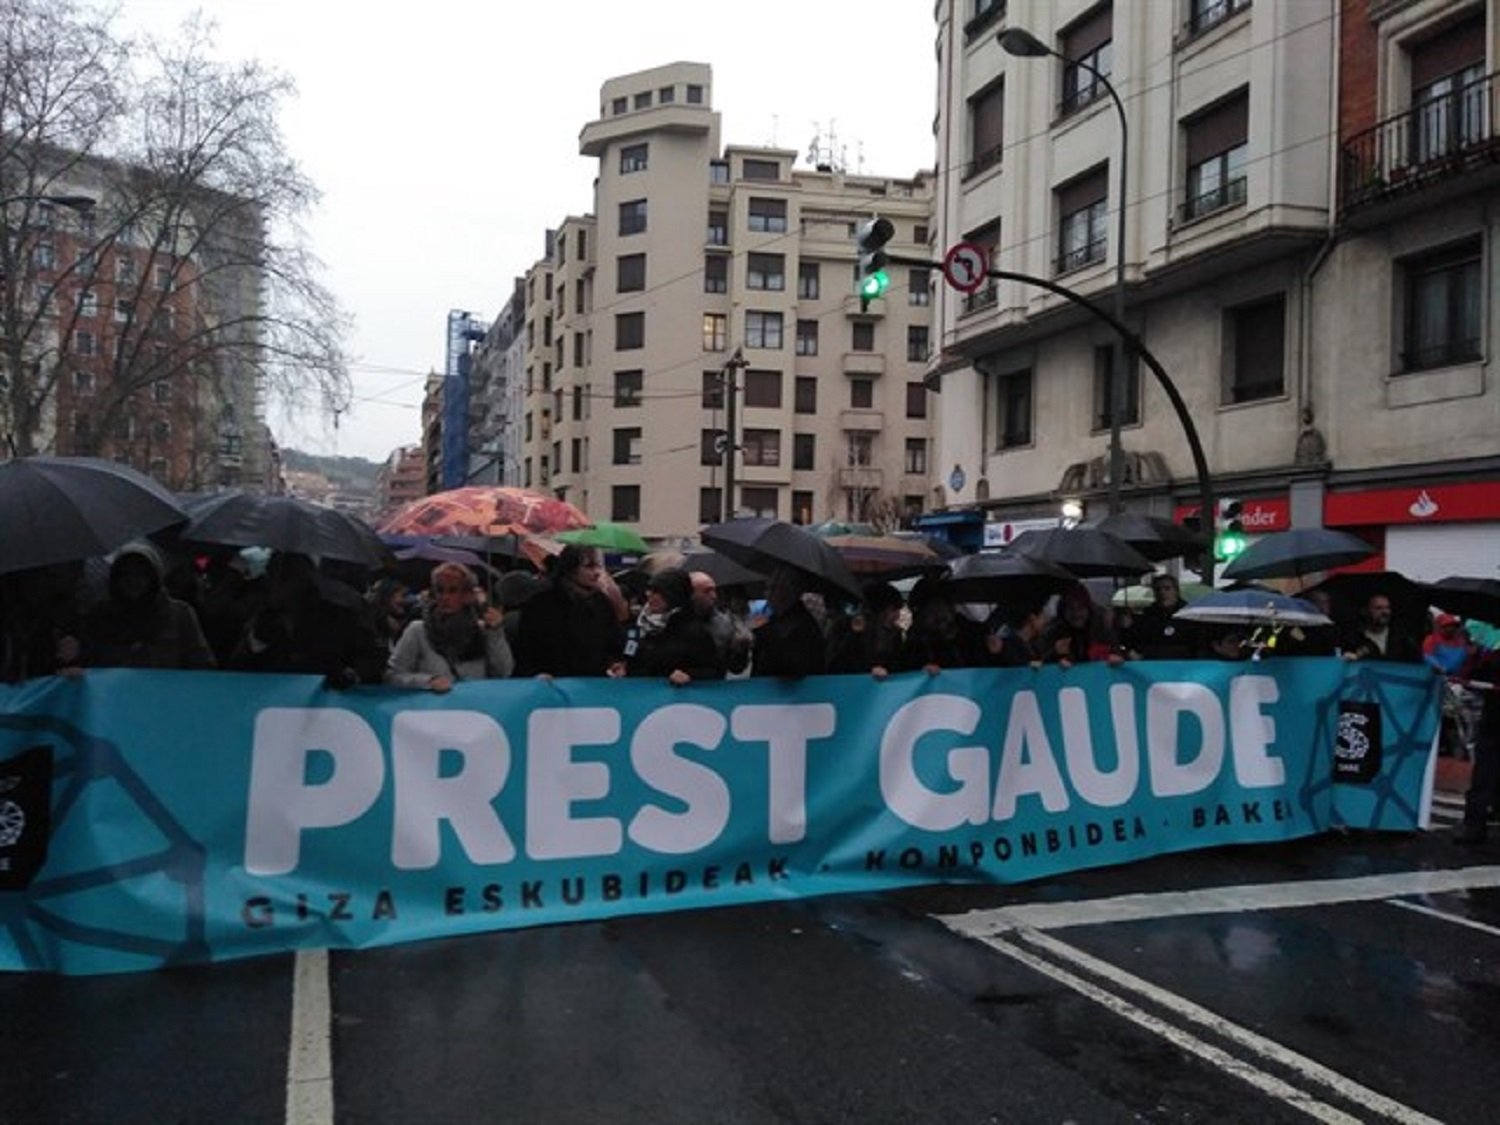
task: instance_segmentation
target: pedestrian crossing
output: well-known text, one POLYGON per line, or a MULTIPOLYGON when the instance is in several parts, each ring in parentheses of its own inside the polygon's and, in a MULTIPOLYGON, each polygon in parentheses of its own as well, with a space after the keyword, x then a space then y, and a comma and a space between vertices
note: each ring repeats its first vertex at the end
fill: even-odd
POLYGON ((1462 794, 1439 791, 1434 794, 1431 809, 1431 824, 1434 829, 1454 828, 1463 822, 1464 800, 1462 794))

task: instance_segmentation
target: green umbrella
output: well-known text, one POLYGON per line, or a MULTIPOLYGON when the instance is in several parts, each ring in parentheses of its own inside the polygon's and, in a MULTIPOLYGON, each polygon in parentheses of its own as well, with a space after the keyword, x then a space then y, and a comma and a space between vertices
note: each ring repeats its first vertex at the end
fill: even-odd
POLYGON ((651 549, 639 533, 624 525, 601 520, 590 527, 556 533, 554 538, 560 542, 582 546, 590 546, 613 552, 645 554, 651 549))

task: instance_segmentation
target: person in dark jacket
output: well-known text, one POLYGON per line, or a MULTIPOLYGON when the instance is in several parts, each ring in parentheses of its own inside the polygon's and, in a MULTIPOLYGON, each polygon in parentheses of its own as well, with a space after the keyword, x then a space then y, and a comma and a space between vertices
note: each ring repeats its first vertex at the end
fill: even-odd
POLYGON ((901 661, 902 669, 923 669, 933 676, 944 668, 970 667, 975 661, 976 648, 974 637, 977 627, 960 616, 952 600, 949 587, 937 577, 929 575, 920 579, 913 587, 907 599, 912 619, 904 640, 901 661))
POLYGON ((1043 661, 1041 642, 1045 624, 1042 603, 1022 603, 1004 607, 996 613, 1000 620, 999 628, 984 637, 985 651, 979 662, 988 667, 1016 668, 1021 667, 1040 667, 1043 661))
POLYGON ((1175 614, 1183 605, 1177 578, 1171 574, 1157 573, 1151 579, 1154 601, 1134 617, 1129 628, 1120 639, 1133 659, 1194 659, 1199 647, 1199 633, 1190 623, 1175 618, 1175 614))
POLYGON ((769 578, 767 597, 770 616, 753 627, 753 650, 751 672, 753 677, 799 677, 824 673, 825 667, 825 639, 812 614, 801 600, 808 584, 802 571, 783 564, 769 578))
POLYGON ((627 641, 627 663, 630 676, 664 677, 675 686, 682 686, 694 680, 724 679, 724 672, 714 640, 701 617, 693 610, 691 580, 685 571, 673 568, 662 571, 651 577, 646 588, 646 602, 636 622, 633 654, 627 641))
POLYGON ((365 618, 363 602, 356 591, 320 576, 312 559, 299 553, 275 552, 267 567, 267 603, 249 620, 229 666, 236 670, 321 675, 329 687, 342 688, 362 684, 377 684, 383 681, 386 661, 365 618))
POLYGON ((1369 597, 1359 616, 1358 625, 1344 636, 1340 646, 1346 659, 1371 659, 1415 663, 1423 662, 1421 643, 1418 638, 1405 632, 1393 622, 1391 601, 1387 595, 1377 593, 1369 597))
POLYGON ((140 543, 125 546, 114 556, 109 569, 107 598, 85 616, 81 629, 79 662, 82 666, 175 669, 210 669, 217 666, 194 611, 187 603, 169 596, 164 586, 164 565, 160 554, 150 544, 140 543))
POLYGON ((1079 582, 1059 594, 1056 618, 1048 624, 1042 635, 1040 649, 1046 662, 1068 667, 1080 662, 1100 662, 1119 663, 1122 658, 1116 648, 1113 635, 1100 608, 1095 605, 1086 587, 1079 582))
POLYGON ((623 658, 624 637, 616 609, 600 588, 604 570, 598 549, 570 544, 548 561, 548 587, 527 599, 517 634, 516 676, 584 677, 625 675, 623 658))
POLYGON ((826 671, 833 674, 870 673, 880 680, 901 667, 903 638, 898 619, 904 603, 899 591, 889 583, 874 582, 864 585, 861 602, 855 615, 835 618, 830 628, 826 671))
POLYGON ((722 678, 732 675, 739 676, 748 670, 752 641, 751 632, 743 617, 719 605, 719 594, 716 580, 705 571, 688 570, 692 593, 691 607, 715 642, 722 678))

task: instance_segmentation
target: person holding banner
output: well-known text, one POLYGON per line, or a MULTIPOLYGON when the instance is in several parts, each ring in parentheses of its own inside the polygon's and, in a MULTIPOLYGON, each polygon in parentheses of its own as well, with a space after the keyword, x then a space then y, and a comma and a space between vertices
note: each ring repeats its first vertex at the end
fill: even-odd
POLYGON ((628 675, 666 677, 673 686, 682 686, 695 680, 724 679, 716 644, 706 625, 693 609, 691 581, 684 570, 674 568, 661 571, 650 578, 646 588, 646 601, 637 620, 634 653, 627 651, 628 675))
POLYGON ((888 582, 870 582, 863 587, 861 604, 853 614, 836 618, 830 627, 826 671, 832 674, 869 673, 883 680, 892 671, 899 670, 902 657, 903 636, 898 621, 904 603, 899 591, 888 582))
POLYGON ((504 678, 513 672, 514 659, 502 626, 503 612, 492 604, 481 611, 476 601, 476 583, 468 567, 448 561, 434 568, 430 581, 433 597, 419 619, 408 623, 390 656, 384 682, 401 687, 425 688, 437 693, 447 693, 455 681, 504 678))
POLYGON ((598 548, 569 544, 547 562, 548 587, 527 600, 517 638, 516 675, 556 677, 621 677, 625 675, 623 630, 615 608, 601 589, 603 562, 598 548))
POLYGON ((781 565, 770 575, 767 593, 768 615, 752 625, 754 636, 751 675, 757 677, 798 677, 821 674, 825 671, 825 640, 815 618, 801 600, 807 584, 802 572, 791 566, 781 565))
POLYGON ((85 667, 109 667, 211 669, 217 665, 192 606, 168 595, 164 585, 164 562, 154 547, 146 543, 134 543, 120 549, 111 562, 108 575, 108 596, 83 618, 78 662, 85 667))

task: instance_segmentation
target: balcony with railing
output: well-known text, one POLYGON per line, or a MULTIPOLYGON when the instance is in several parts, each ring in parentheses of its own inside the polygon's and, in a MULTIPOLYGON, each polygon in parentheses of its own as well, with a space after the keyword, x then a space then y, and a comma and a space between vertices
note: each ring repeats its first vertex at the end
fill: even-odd
POLYGON ((1240 177, 1224 182, 1213 188, 1185 201, 1179 211, 1179 223, 1184 224, 1223 210, 1243 204, 1246 198, 1246 177, 1240 177))
POLYGON ((1497 129, 1497 72, 1448 93, 1431 98, 1352 137, 1342 148, 1340 166, 1340 208, 1346 213, 1408 193, 1424 191, 1487 167, 1500 167, 1500 133, 1497 129))

